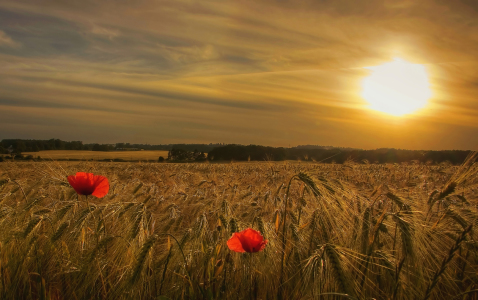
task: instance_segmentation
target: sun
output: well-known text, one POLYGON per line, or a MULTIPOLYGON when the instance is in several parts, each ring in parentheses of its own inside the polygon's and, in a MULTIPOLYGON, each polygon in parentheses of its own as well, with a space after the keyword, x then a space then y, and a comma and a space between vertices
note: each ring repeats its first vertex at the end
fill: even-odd
POLYGON ((388 114, 396 116, 400 116, 412 113, 426 106, 432 94, 428 79, 428 75, 424 66, 419 64, 413 64, 400 58, 395 58, 394 61, 377 66, 369 67, 365 69, 372 70, 371 74, 362 81, 362 97, 370 104, 369 108, 375 110, 388 114))

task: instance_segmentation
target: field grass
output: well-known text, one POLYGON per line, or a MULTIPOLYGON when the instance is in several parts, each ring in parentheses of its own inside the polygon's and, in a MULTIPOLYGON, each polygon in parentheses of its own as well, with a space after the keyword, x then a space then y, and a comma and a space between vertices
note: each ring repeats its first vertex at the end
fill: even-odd
POLYGON ((121 159, 127 161, 157 161, 160 156, 167 158, 168 154, 168 151, 162 151, 158 150, 154 151, 113 151, 105 152, 101 151, 65 150, 45 150, 47 151, 31 152, 25 152, 21 154, 26 155, 31 155, 35 158, 39 156, 44 159, 61 160, 66 160, 70 159, 77 160, 108 160, 121 159))
POLYGON ((476 299, 478 284, 478 245, 475 240, 478 215, 478 170, 472 159, 462 166, 323 164, 276 163, 216 164, 185 164, 70 162, 0 162, 0 299, 459 299, 476 299), (110 191, 105 198, 78 196, 65 178, 79 171, 105 175, 110 180, 110 191), (226 243, 233 233, 249 227, 259 230, 269 242, 263 252, 242 254, 229 251, 226 243))

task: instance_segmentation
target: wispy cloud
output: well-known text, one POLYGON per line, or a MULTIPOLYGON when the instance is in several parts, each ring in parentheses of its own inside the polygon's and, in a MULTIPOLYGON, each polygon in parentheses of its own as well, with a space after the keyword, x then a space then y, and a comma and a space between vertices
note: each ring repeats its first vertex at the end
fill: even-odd
POLYGON ((3 31, 0 30, 0 47, 5 47, 15 48, 19 48, 21 45, 13 40, 3 31))

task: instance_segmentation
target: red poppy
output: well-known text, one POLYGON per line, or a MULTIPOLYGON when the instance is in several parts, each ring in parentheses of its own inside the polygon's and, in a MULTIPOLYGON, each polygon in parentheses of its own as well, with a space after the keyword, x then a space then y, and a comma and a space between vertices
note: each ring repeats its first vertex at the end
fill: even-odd
POLYGON ((246 252, 252 253, 262 251, 265 247, 269 240, 264 240, 264 238, 259 231, 249 228, 242 231, 234 233, 231 238, 226 242, 230 250, 241 253, 246 252))
POLYGON ((103 176, 99 175, 94 175, 93 173, 77 172, 76 175, 72 175, 67 178, 70 184, 75 190, 79 195, 93 195, 99 198, 104 197, 108 193, 109 189, 109 183, 107 178, 103 176))

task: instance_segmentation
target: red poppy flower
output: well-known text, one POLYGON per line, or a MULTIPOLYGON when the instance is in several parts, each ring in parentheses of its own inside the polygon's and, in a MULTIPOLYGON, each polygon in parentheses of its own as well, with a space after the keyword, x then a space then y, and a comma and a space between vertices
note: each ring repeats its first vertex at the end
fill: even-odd
POLYGON ((75 190, 79 195, 93 195, 99 198, 104 197, 108 193, 109 189, 109 183, 107 178, 103 176, 99 175, 94 175, 93 173, 77 172, 76 175, 72 175, 67 178, 70 184, 75 190))
POLYGON ((252 253, 262 251, 265 247, 269 240, 264 240, 264 238, 259 231, 249 228, 242 231, 234 233, 231 238, 226 242, 230 250, 241 253, 246 252, 252 253))

